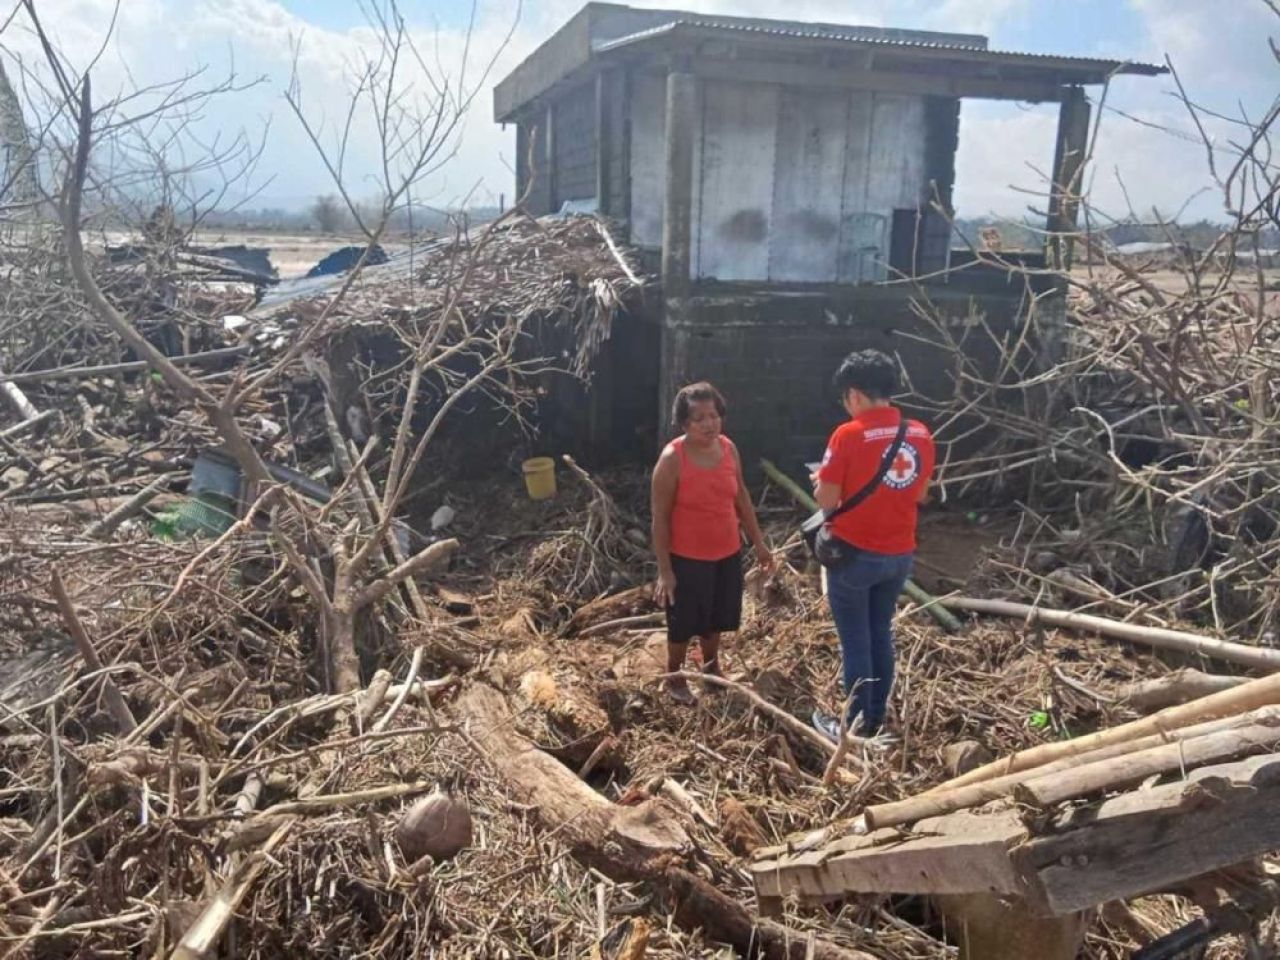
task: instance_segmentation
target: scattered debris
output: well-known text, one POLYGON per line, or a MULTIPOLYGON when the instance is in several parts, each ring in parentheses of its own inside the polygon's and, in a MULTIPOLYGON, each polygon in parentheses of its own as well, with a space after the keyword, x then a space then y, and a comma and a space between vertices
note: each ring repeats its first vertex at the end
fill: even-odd
POLYGON ((355 267, 363 258, 366 265, 373 266, 387 263, 389 258, 381 246, 376 245, 367 248, 363 245, 352 245, 340 248, 322 258, 305 276, 311 278, 343 274, 355 267))

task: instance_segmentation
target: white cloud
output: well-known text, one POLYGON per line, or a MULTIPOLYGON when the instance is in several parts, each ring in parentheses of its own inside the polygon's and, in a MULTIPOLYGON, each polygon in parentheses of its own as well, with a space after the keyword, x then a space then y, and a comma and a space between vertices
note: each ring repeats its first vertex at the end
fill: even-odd
MULTIPOLYGON (((116 34, 95 74, 95 88, 102 97, 133 80, 143 84, 169 78, 202 61, 215 76, 233 64, 240 77, 266 76, 261 86, 209 106, 201 122, 210 129, 258 128, 270 118, 271 134, 262 169, 276 176, 265 197, 292 206, 329 189, 325 173, 281 97, 291 72, 293 43, 302 40, 298 65, 307 107, 331 135, 343 117, 349 68, 372 38, 366 30, 333 31, 311 25, 273 0, 130 0, 121 5, 116 34)), ((1079 32, 1097 55, 1126 55, 1160 60, 1167 51, 1196 97, 1229 111, 1240 97, 1256 115, 1271 101, 1278 72, 1265 40, 1275 21, 1260 0, 1230 0, 1231 16, 1222 15, 1223 5, 1193 0, 1127 0, 1145 29, 1141 35, 1091 37, 1087 26, 1079 32)), ((966 102, 963 110, 956 200, 962 212, 1017 214, 1040 203, 1044 187, 1040 174, 1051 165, 1056 111, 1051 105, 1025 111, 1008 104, 966 102)), ((491 86, 581 7, 580 0, 526 0, 524 15, 467 116, 455 159, 429 185, 427 200, 445 205, 476 190, 475 202, 493 201, 513 190, 514 136, 492 122, 491 86)), ((1128 206, 1117 169, 1135 209, 1172 211, 1208 183, 1202 148, 1109 112, 1104 116, 1091 176, 1098 205, 1111 212, 1128 206)), ((785 10, 789 18, 988 33, 996 46, 1008 47, 1007 33, 1033 11, 1031 0, 942 0, 791 0, 785 10)), ((74 64, 83 65, 96 50, 114 8, 111 0, 41 0, 42 16, 74 64)), ((1168 96, 1169 79, 1120 78, 1109 95, 1113 107, 1186 133, 1194 129, 1179 104, 1168 96)), ((483 0, 472 48, 472 64, 494 53, 511 27, 512 5, 504 0, 483 0)), ((423 51, 456 74, 464 39, 457 31, 427 29, 414 33, 423 51)), ((686 0, 676 5, 699 12, 778 17, 777 0, 686 0)), ((353 138, 351 169, 375 171, 372 133, 366 126, 353 138)), ((16 25, 2 38, 7 49, 33 55, 33 39, 16 25)), ((1197 215, 1216 215, 1222 206, 1214 197, 1202 197, 1191 209, 1197 215)), ((375 193, 374 180, 356 176, 356 193, 375 193)), ((1228 132, 1221 123, 1209 125, 1220 139, 1228 132)))

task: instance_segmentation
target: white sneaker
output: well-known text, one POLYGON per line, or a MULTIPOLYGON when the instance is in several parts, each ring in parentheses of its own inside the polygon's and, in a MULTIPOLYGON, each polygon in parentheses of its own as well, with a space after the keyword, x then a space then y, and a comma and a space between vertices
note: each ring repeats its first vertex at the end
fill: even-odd
POLYGON ((887 751, 901 744, 901 737, 898 735, 883 729, 873 736, 867 739, 867 745, 872 749, 880 751, 887 751))

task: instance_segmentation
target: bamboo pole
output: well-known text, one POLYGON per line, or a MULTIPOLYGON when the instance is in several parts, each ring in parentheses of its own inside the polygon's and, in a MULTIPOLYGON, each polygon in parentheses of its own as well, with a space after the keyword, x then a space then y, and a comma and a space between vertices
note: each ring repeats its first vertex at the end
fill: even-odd
POLYGON ((1231 689, 1248 682, 1249 678, 1204 673, 1192 668, 1182 668, 1165 676, 1132 684, 1119 698, 1127 706, 1140 712, 1155 710, 1182 703, 1224 690, 1231 689))
POLYGON ((1007 774, 980 782, 927 792, 901 800, 870 806, 862 813, 869 831, 916 821, 975 807, 1012 795, 1017 786, 1036 777, 1056 773, 1188 739, 1269 722, 1280 723, 1280 707, 1264 707, 1248 714, 1223 718, 1101 747, 1080 755, 1067 757, 1030 770, 1007 774))
MULTIPOLYGON (((904 592, 948 631, 959 632, 963 629, 961 622, 943 606, 942 602, 917 585, 914 581, 908 580, 904 587, 904 592)), ((819 507, 815 499, 797 483, 767 459, 761 459, 760 463, 766 475, 790 494, 798 503, 815 512, 819 507)))
POLYGON ((1266 672, 1280 671, 1280 651, 1226 641, 1187 632, 1120 622, 1098 616, 1039 607, 1007 601, 960 597, 946 597, 939 602, 951 608, 1023 619, 1029 624, 1041 623, 1049 626, 1095 632, 1101 635, 1140 643, 1159 649, 1199 655, 1266 672))
POLYGON ((1273 751, 1280 741, 1280 729, 1274 718, 1268 723, 1258 723, 1170 743, 1058 772, 1033 777, 1014 788, 1013 796, 1021 803, 1047 810, 1060 803, 1106 790, 1132 786, 1151 776, 1237 759, 1247 754, 1273 751))
POLYGON ((1200 721, 1235 715, 1269 705, 1280 704, 1280 674, 1275 674, 1177 706, 1170 707, 1149 716, 1072 740, 1047 743, 1002 758, 937 786, 926 794, 935 794, 966 785, 990 780, 1003 775, 1036 768, 1065 757, 1077 757, 1100 747, 1127 742, 1146 736, 1186 727, 1200 721))

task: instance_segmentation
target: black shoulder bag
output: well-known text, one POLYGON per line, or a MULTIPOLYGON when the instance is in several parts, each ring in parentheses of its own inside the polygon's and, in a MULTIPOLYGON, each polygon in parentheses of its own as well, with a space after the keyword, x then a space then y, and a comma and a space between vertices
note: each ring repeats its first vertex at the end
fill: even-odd
POLYGON ((838 516, 856 507, 869 497, 880 484, 903 444, 907 430, 907 418, 903 415, 894 439, 883 455, 879 468, 873 478, 830 512, 818 510, 801 525, 801 535, 814 557, 826 568, 840 567, 857 556, 858 548, 837 537, 831 530, 829 524, 838 516))

